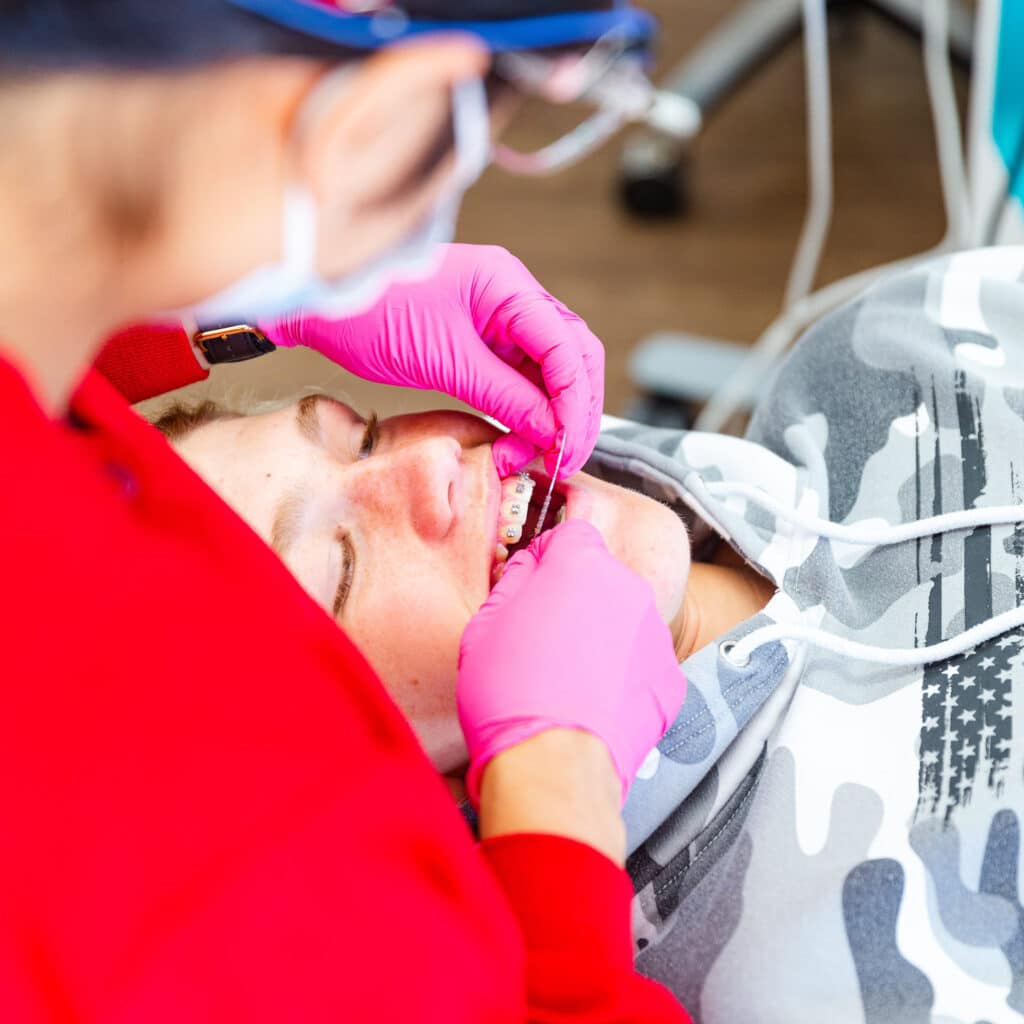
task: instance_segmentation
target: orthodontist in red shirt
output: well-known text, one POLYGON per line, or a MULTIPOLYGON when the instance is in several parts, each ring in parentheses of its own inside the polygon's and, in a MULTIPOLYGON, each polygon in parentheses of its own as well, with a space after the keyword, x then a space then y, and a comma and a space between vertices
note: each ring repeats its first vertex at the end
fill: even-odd
POLYGON ((592 531, 566 523, 517 556, 465 633, 458 691, 483 842, 475 844, 402 718, 357 650, 271 553, 126 403, 204 375, 206 366, 307 343, 367 379, 448 390, 510 427, 494 456, 504 475, 566 438, 565 472, 577 470, 594 446, 603 393, 600 343, 503 249, 439 245, 450 237, 458 198, 487 161, 494 89, 490 58, 505 49, 583 49, 609 35, 641 41, 650 28, 643 16, 617 5, 428 3, 356 12, 316 0, 117 0, 101 3, 0 4, 1 235, 6 253, 0 280, 0 520, 5 548, 0 699, 0 1010, 5 1021, 687 1021, 686 1011, 632 968, 621 800, 643 757, 673 720, 684 695, 671 644, 648 587, 614 561, 592 531), (594 595, 608 629, 588 630, 594 595))

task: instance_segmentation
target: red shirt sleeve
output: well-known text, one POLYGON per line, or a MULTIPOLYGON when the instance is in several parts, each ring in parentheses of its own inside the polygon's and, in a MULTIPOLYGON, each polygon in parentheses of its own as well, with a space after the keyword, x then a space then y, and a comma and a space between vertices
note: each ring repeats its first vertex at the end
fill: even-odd
POLYGON ((599 852, 583 844, 558 836, 522 834, 487 839, 481 848, 519 921, 525 942, 527 961, 527 998, 531 1022, 690 1022, 690 1017, 666 988, 637 974, 633 966, 630 921, 632 887, 627 874, 599 852))
POLYGON ((210 372, 200 365, 193 350, 188 333, 180 322, 153 322, 130 325, 113 335, 107 342, 95 363, 95 368, 132 404, 207 378, 210 372))

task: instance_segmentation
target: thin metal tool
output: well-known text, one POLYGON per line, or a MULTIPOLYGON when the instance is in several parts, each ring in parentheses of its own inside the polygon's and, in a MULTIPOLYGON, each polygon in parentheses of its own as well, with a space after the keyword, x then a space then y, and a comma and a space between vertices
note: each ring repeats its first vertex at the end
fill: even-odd
POLYGON ((536 538, 542 531, 560 469, 567 440, 567 432, 563 431, 562 438, 554 470, 545 499, 542 505, 536 527, 531 539, 536 538))

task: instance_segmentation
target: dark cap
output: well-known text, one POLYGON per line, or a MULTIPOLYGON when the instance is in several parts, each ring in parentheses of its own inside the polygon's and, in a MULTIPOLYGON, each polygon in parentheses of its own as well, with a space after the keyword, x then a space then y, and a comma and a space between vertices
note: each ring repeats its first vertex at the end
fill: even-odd
POLYGON ((587 45, 613 32, 634 45, 645 46, 653 35, 654 23, 650 15, 618 0, 453 0, 408 0, 400 4, 379 0, 224 0, 226 2, 293 31, 352 50, 374 50, 400 39, 446 31, 463 31, 479 37, 492 52, 587 45))
POLYGON ((475 35, 493 52, 586 46, 611 34, 628 47, 648 50, 655 31, 651 16, 621 0, 414 0, 399 5, 380 0, 339 0, 304 0, 91 0, 32 0, 13 4, 0 2, 0 71, 55 68, 137 68, 184 67, 250 55, 275 53, 334 59, 354 56, 402 39, 445 31, 462 31, 475 35))

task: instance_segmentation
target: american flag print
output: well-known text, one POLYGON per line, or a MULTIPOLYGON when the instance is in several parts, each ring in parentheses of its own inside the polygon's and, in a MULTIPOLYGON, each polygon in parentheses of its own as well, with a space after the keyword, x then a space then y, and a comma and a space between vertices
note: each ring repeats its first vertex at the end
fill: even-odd
MULTIPOLYGON (((919 794, 916 815, 940 815, 948 823, 958 807, 967 806, 978 786, 986 786, 1001 794, 1012 743, 1013 681, 1024 674, 1024 633, 1019 631, 999 636, 946 661, 927 666, 924 670, 920 740, 919 794)), ((992 527, 980 527, 969 532, 964 539, 932 537, 930 557, 936 573, 932 577, 926 642, 942 640, 942 544, 963 543, 963 601, 965 630, 993 616, 992 581, 992 527)), ((967 385, 964 372, 955 373, 953 379, 965 508, 976 507, 986 490, 988 479, 980 404, 967 385)), ((1015 587, 1017 605, 1024 604, 1024 574, 1018 557, 1015 587)), ((1024 533, 1019 523, 1006 543, 1009 550, 1024 549, 1024 533)), ((932 512, 941 515, 943 502, 942 486, 936 477, 932 512)), ((1016 500, 1020 500, 1017 470, 1011 463, 1009 470, 1011 487, 1016 500)), ((939 406, 932 388, 932 413, 939 424, 939 406)), ((941 454, 938 429, 933 440, 936 459, 941 454)))
POLYGON ((968 805, 975 789, 985 785, 1000 792, 1008 765, 1012 739, 1012 682, 1024 672, 1024 636, 1020 633, 1006 634, 960 656, 926 668, 923 687, 918 815, 942 815, 948 822, 957 807, 968 805))

